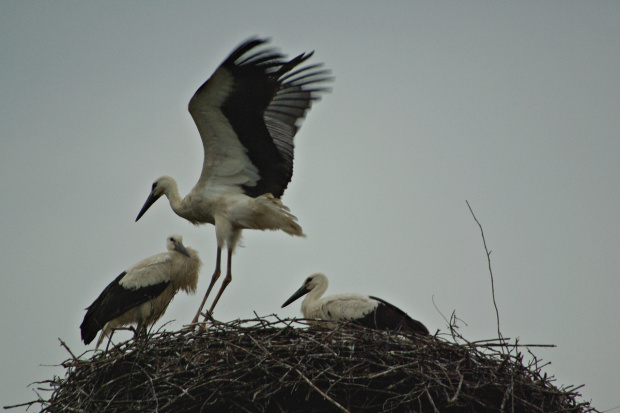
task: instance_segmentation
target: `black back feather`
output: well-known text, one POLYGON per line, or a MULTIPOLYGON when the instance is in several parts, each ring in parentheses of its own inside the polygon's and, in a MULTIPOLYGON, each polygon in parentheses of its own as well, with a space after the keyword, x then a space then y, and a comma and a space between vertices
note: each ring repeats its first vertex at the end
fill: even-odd
POLYGON ((159 296, 166 288, 169 284, 169 281, 163 282, 156 284, 135 289, 127 289, 120 285, 120 282, 127 272, 123 272, 113 281, 108 285, 94 302, 87 308, 87 312, 80 327, 81 331, 81 337, 85 344, 89 344, 96 336, 99 331, 104 327, 106 323, 120 316, 129 310, 159 296))
POLYGON ((406 313, 395 306, 377 297, 370 296, 370 298, 379 302, 377 308, 372 312, 361 318, 352 321, 358 324, 370 328, 382 330, 403 331, 412 332, 425 335, 429 334, 428 329, 420 322, 409 317, 406 313))

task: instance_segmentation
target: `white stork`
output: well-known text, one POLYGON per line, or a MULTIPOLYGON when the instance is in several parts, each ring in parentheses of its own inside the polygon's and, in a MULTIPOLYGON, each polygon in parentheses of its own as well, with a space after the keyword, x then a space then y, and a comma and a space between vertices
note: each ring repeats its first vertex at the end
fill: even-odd
POLYGON ((106 287, 96 300, 87 308, 87 312, 80 327, 82 340, 88 345, 96 336, 98 331, 103 330, 94 349, 97 349, 105 336, 109 336, 114 329, 131 324, 137 324, 136 334, 146 334, 146 328, 156 322, 163 314, 176 293, 181 289, 188 293, 195 293, 201 261, 196 250, 184 247, 181 235, 170 235, 166 241, 168 252, 161 253, 142 260, 122 273, 106 287))
POLYGON ((243 229, 281 230, 292 236, 305 236, 295 216, 281 203, 280 198, 292 178, 294 150, 293 139, 311 103, 319 98, 320 93, 329 90, 320 86, 330 79, 328 70, 320 69, 323 64, 301 65, 311 57, 313 53, 301 54, 289 61, 271 48, 254 49, 267 41, 262 39, 252 38, 243 43, 229 55, 213 74, 196 92, 189 102, 189 109, 199 132, 204 147, 204 163, 198 182, 184 199, 180 197, 175 179, 164 175, 153 183, 150 195, 138 215, 136 221, 164 194, 174 212, 194 224, 209 223, 215 225, 217 244, 216 266, 206 294, 192 323, 196 323, 211 291, 220 274, 221 252, 225 245, 228 249, 226 276, 208 314, 212 313, 221 295, 231 280, 231 257, 243 229))
POLYGON ((337 322, 349 321, 365 327, 382 330, 407 331, 425 335, 429 334, 428 329, 420 322, 411 318, 404 312, 390 303, 376 297, 351 293, 333 295, 321 298, 328 287, 328 279, 323 273, 315 273, 307 278, 300 289, 295 292, 282 306, 282 309, 302 296, 307 294, 302 303, 301 308, 304 318, 324 320, 322 322, 310 321, 310 325, 318 325, 334 329, 338 324, 337 322))

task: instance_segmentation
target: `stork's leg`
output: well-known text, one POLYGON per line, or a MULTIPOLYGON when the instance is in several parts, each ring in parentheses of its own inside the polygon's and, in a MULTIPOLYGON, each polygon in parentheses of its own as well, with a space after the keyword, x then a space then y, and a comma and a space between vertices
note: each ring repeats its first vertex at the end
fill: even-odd
POLYGON ((193 324, 197 323, 200 315, 206 303, 208 297, 215 283, 220 276, 221 272, 221 247, 218 246, 217 250, 216 265, 210 284, 201 304, 194 318, 191 323, 193 324))
POLYGON ((116 329, 112 329, 108 330, 104 328, 101 332, 98 340, 95 347, 95 351, 97 351, 99 347, 106 336, 108 339, 108 341, 105 352, 107 352, 113 335, 115 330, 116 329))
POLYGON ((146 324, 143 320, 139 320, 139 321, 134 332, 134 340, 136 340, 142 335, 146 337, 147 334, 146 329, 146 324))
POLYGON ((212 316, 213 311, 223 292, 232 279, 231 269, 232 253, 232 248, 229 248, 227 252, 227 273, 222 283, 222 285, 208 313, 209 316, 212 316))
POLYGON ((108 352, 110 344, 111 344, 112 337, 115 331, 113 328, 110 333, 106 347, 105 353, 106 352, 108 352))

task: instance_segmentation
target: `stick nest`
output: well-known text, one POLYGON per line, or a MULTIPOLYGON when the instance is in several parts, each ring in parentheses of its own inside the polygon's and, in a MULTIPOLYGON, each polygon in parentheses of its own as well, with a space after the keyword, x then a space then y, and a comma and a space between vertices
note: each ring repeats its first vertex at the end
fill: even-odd
POLYGON ((282 320, 272 316, 210 325, 206 330, 195 331, 187 329, 175 332, 157 332, 144 339, 126 341, 104 352, 88 352, 65 361, 66 375, 39 383, 39 390, 52 391, 49 400, 40 399, 25 405, 40 404, 43 412, 68 412, 77 411, 100 412, 321 412, 477 412, 597 412, 588 402, 579 401, 578 387, 559 388, 553 385, 554 378, 541 371, 544 366, 530 353, 532 360, 525 363, 520 349, 528 347, 497 340, 467 342, 451 328, 452 334, 424 337, 376 331, 350 325, 333 330, 309 328, 303 320, 282 320))

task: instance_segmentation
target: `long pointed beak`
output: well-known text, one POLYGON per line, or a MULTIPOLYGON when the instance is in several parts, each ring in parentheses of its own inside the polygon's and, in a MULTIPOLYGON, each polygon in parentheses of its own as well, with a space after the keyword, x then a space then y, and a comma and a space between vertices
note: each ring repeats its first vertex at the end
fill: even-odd
POLYGON ((307 289, 306 285, 304 285, 294 293, 281 307, 282 308, 286 307, 287 306, 299 298, 305 295, 311 291, 307 289))
POLYGON ((160 196, 156 196, 151 193, 144 204, 137 217, 134 222, 137 222, 150 207, 159 199, 161 195, 160 196))
POLYGON ((182 243, 178 242, 180 243, 175 243, 174 247, 176 251, 191 258, 189 253, 182 243))

